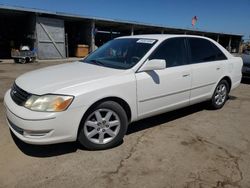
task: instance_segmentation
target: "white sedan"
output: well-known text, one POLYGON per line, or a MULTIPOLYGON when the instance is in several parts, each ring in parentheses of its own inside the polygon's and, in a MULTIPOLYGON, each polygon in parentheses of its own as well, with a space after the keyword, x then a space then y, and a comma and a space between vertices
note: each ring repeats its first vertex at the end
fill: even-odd
POLYGON ((231 56, 220 44, 206 37, 187 35, 138 35, 136 36, 121 37, 108 42, 81 61, 73 63, 63 64, 29 72, 17 78, 11 89, 7 91, 4 100, 9 128, 17 137, 25 142, 33 144, 48 144, 78 140, 82 145, 89 149, 104 149, 112 147, 120 142, 126 133, 128 124, 134 121, 204 101, 210 101, 212 108, 219 109, 224 105, 228 97, 229 92, 240 84, 241 78, 242 58, 231 56))

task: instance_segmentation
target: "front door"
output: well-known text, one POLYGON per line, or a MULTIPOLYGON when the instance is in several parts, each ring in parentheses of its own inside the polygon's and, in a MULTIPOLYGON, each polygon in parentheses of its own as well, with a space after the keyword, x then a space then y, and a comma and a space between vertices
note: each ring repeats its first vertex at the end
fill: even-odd
POLYGON ((191 67, 188 63, 186 52, 185 38, 181 37, 179 38, 174 38, 168 39, 161 44, 151 55, 149 59, 166 59, 166 68, 162 70, 149 71, 145 72, 140 72, 136 73, 137 85, 138 114, 138 118, 142 118, 175 109, 189 104, 190 93, 191 83, 191 67))

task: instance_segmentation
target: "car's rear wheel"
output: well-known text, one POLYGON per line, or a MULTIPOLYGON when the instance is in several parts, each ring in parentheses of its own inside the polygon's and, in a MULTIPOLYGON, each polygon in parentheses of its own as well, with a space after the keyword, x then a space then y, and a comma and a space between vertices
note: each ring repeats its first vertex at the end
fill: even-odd
POLYGON ((228 82, 226 80, 222 80, 222 82, 221 80, 217 86, 216 86, 211 102, 211 106, 215 109, 219 109, 223 107, 226 102, 227 98, 228 100, 229 87, 228 82))
POLYGON ((88 149, 94 150, 111 148, 121 142, 127 130, 127 126, 128 122, 126 114, 124 110, 118 103, 111 101, 107 101, 98 105, 87 113, 81 124, 81 129, 78 136, 78 139, 81 144, 88 149))

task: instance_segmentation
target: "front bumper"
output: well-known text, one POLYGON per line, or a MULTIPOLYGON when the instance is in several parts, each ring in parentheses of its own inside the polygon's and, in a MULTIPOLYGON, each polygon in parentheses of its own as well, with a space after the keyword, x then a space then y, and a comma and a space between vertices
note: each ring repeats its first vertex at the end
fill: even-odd
POLYGON ((84 108, 72 108, 74 109, 69 108, 65 111, 61 112, 38 112, 32 111, 16 104, 12 99, 10 95, 10 90, 5 93, 4 103, 6 107, 6 111, 7 121, 9 127, 14 134, 21 140, 27 143, 34 144, 51 144, 55 143, 75 141, 77 137, 77 133, 80 122, 84 112, 84 108))

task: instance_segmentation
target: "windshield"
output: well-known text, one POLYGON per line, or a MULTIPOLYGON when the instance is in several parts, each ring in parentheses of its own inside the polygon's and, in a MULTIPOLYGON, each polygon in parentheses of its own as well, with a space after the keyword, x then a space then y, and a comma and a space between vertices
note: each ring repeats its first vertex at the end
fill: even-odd
POLYGON ((156 40, 152 39, 127 38, 125 39, 116 39, 108 42, 89 55, 88 57, 83 60, 83 62, 94 64, 102 66, 114 68, 119 69, 128 69, 132 67, 137 63, 138 63, 143 56, 147 53, 156 42, 156 40))

